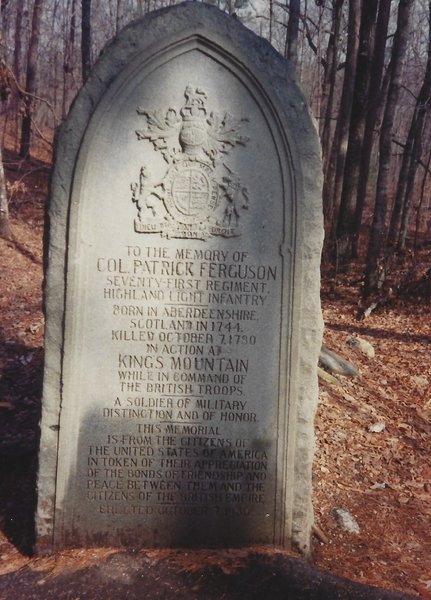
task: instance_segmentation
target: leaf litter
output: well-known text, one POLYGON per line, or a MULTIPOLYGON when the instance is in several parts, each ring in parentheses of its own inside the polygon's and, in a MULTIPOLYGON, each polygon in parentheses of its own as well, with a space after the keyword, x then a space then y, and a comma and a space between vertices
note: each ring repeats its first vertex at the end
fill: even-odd
MULTIPOLYGON (((314 562, 336 575, 430 599, 431 547, 431 396, 430 383, 431 309, 430 305, 395 300, 363 321, 355 320, 360 290, 341 280, 335 291, 323 288, 323 309, 326 326, 324 343, 328 348, 357 365, 362 377, 351 379, 340 377, 320 379, 320 401, 316 418, 316 451, 313 480, 316 524, 314 546, 314 562), (358 534, 342 531, 334 518, 334 508, 342 506, 361 526, 358 534), (346 340, 357 335, 373 346, 375 357, 352 350, 346 340), (378 424, 385 424, 379 432, 371 430, 378 424)), ((0 575, 27 568, 53 575, 58 572, 89 567, 110 559, 117 552, 112 549, 92 549, 63 552, 48 558, 29 558, 28 553, 33 541, 28 531, 32 519, 29 508, 34 508, 35 461, 40 401, 43 334, 42 296, 42 255, 43 209, 46 194, 48 170, 41 168, 15 191, 11 205, 13 241, 0 240, 0 296, 1 334, 0 365, 2 372, 0 386, 1 456, 5 457, 0 474, 3 478, 0 493, 0 575), (10 454, 17 447, 24 448, 21 467, 30 483, 28 488, 19 488, 19 475, 15 464, 9 468, 10 454), (11 524, 5 521, 9 501, 21 517, 11 524), (25 504, 19 505, 25 494, 25 504)), ((209 565, 219 568, 224 573, 232 573, 257 552, 272 555, 294 556, 293 552, 277 549, 252 549, 214 551, 139 550, 141 557, 155 567, 166 561, 178 571, 198 572, 209 565)), ((14 172, 9 169, 8 176, 13 185, 14 172)), ((422 260, 431 260, 429 250, 422 260)), ((193 587, 197 594, 200 588, 199 583, 193 587)))

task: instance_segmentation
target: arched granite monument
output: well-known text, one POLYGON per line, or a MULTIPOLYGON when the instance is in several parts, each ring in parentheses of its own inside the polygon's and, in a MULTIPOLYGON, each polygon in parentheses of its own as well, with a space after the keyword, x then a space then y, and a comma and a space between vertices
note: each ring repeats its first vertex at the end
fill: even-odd
POLYGON ((38 489, 37 546, 39 553, 73 546, 224 546, 253 544, 294 545, 308 552, 313 519, 311 477, 314 442, 313 423, 317 400, 317 365, 322 329, 319 294, 319 268, 322 237, 320 149, 316 130, 289 64, 266 42, 216 8, 201 3, 187 2, 153 13, 125 28, 104 50, 58 134, 51 188, 46 283, 46 355, 38 489))

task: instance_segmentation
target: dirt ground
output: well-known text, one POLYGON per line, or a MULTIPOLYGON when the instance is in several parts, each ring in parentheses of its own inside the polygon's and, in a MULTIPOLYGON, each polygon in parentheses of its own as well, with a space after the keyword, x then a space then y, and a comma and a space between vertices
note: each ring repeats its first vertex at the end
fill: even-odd
MULTIPOLYGON (((14 240, 0 240, 0 532, 0 600, 61 599, 80 600, 154 598, 246 598, 339 599, 420 597, 431 600, 431 353, 431 307, 418 286, 374 312, 363 321, 356 320, 360 294, 358 278, 353 272, 337 281, 323 280, 323 304, 326 346, 357 365, 361 375, 353 378, 338 376, 336 382, 321 382, 320 403, 316 421, 317 449, 314 472, 314 501, 317 526, 313 567, 292 552, 263 548, 227 550, 148 550, 89 549, 65 552, 48 558, 32 557, 38 436, 43 359, 42 266, 43 213, 50 165, 35 161, 23 164, 7 153, 6 164, 14 240), (345 508, 356 518, 360 533, 349 533, 341 529, 334 517, 334 508, 345 508), (374 359, 348 346, 346 339, 357 335, 374 345, 374 359), (367 585, 383 588, 372 591, 367 585)), ((419 266, 430 266, 431 248, 424 247, 417 259, 419 266)))

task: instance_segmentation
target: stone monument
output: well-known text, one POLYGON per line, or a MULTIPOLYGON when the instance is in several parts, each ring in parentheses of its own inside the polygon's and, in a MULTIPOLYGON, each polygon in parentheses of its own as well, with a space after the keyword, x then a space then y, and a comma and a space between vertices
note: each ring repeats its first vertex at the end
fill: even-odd
POLYGON ((225 546, 255 544, 295 545, 307 553, 313 519, 311 479, 314 440, 313 422, 317 399, 317 364, 322 328, 319 297, 319 270, 322 236, 320 149, 316 131, 290 66, 266 42, 216 8, 201 3, 187 2, 149 15, 125 28, 101 55, 59 133, 51 187, 45 299, 47 323, 37 516, 37 551, 42 552, 78 546, 225 546))

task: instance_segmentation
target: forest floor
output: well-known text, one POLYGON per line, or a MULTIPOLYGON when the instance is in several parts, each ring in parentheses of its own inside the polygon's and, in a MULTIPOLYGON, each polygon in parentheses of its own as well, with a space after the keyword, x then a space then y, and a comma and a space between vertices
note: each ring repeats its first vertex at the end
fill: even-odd
MULTIPOLYGON (((317 449, 314 470, 314 502, 318 536, 314 540, 314 567, 291 552, 265 548, 226 550, 140 550, 135 552, 110 549, 72 550, 49 557, 32 557, 38 437, 43 360, 42 263, 43 214, 50 166, 34 160, 22 166, 9 154, 6 161, 13 234, 13 240, 0 240, 0 437, 0 600, 43 599, 94 600, 116 598, 308 598, 401 598, 397 595, 356 585, 338 577, 431 600, 431 305, 421 297, 421 288, 412 286, 413 293, 392 299, 361 322, 356 319, 360 296, 359 275, 352 274, 323 282, 323 306, 326 346, 357 365, 361 374, 353 378, 338 376, 334 383, 321 382, 319 407, 316 421, 317 449), (334 508, 345 508, 357 521, 360 533, 349 533, 341 529, 334 518, 334 508), (345 340, 356 335, 371 343, 375 351, 374 359, 352 349, 345 340)), ((417 259, 418 268, 430 267, 431 249, 424 247, 417 259)))

